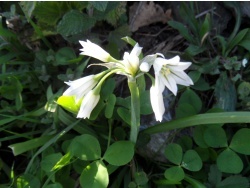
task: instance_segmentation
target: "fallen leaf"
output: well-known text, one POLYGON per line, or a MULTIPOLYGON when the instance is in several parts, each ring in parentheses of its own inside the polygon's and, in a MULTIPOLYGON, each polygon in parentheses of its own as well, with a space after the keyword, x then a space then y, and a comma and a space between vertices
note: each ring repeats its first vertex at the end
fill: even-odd
POLYGON ((152 2, 141 2, 133 4, 130 8, 129 16, 130 24, 130 30, 133 32, 137 31, 140 27, 149 25, 153 23, 161 22, 164 24, 168 22, 168 21, 172 19, 171 14, 172 13, 171 9, 169 9, 164 12, 163 8, 159 5, 151 1, 152 2))

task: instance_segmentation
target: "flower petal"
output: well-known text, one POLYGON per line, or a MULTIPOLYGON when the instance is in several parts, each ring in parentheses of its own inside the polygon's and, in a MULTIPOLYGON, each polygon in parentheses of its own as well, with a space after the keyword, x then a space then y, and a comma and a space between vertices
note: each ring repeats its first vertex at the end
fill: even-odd
POLYGON ((91 91, 87 93, 87 94, 84 98, 81 105, 80 109, 78 113, 77 118, 89 118, 91 114, 91 113, 97 104, 100 98, 100 95, 95 95, 92 89, 91 91))
POLYGON ((158 121, 162 121, 163 115, 165 111, 165 109, 162 93, 163 92, 159 92, 155 86, 152 86, 150 89, 150 97, 151 105, 155 115, 156 120, 158 121))
POLYGON ((142 50, 142 46, 141 48, 137 42, 136 45, 135 45, 130 53, 130 55, 133 55, 138 57, 140 54, 142 50))
POLYGON ((65 96, 75 96, 76 98, 76 102, 78 101, 97 84, 97 81, 94 79, 95 75, 90 75, 76 80, 74 81, 65 82, 66 84, 70 86, 63 94, 65 96))
POLYGON ((178 90, 175 79, 173 78, 171 74, 170 74, 166 76, 160 76, 160 79, 169 90, 175 95, 177 94, 177 90, 178 90))
POLYGON ((80 43, 83 47, 84 48, 79 50, 83 52, 79 53, 82 55, 86 55, 92 57, 93 57, 100 60, 104 62, 108 62, 110 58, 111 57, 109 53, 108 53, 99 46, 97 44, 90 42, 92 41, 87 40, 87 42, 83 41, 79 41, 80 43))
POLYGON ((174 79, 175 79, 176 83, 181 85, 188 86, 193 85, 193 81, 192 80, 185 72, 181 71, 176 71, 171 74, 174 79))

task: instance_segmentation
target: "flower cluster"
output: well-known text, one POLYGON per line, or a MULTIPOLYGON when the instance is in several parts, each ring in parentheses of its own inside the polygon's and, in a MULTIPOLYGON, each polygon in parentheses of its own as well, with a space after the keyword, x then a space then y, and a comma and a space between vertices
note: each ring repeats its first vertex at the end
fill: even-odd
POLYGON ((95 58, 105 63, 93 64, 108 67, 108 70, 96 75, 90 75, 74 81, 65 82, 70 86, 63 94, 63 96, 70 96, 74 97, 75 103, 79 105, 77 116, 79 118, 89 118, 92 111, 97 104, 100 98, 100 89, 103 82, 112 73, 126 75, 130 79, 134 80, 141 75, 149 72, 150 68, 153 66, 155 78, 151 78, 153 83, 150 89, 150 101, 157 121, 161 121, 165 110, 162 94, 166 86, 175 96, 177 93, 177 84, 188 86, 192 85, 194 83, 184 71, 192 64, 189 62, 180 62, 180 57, 176 56, 171 59, 166 59, 162 54, 158 53, 146 56, 140 59, 140 55, 142 51, 142 46, 141 48, 137 42, 130 53, 125 52, 122 60, 118 60, 114 58, 107 52, 97 45, 88 40, 79 42, 83 46, 81 54, 95 58))

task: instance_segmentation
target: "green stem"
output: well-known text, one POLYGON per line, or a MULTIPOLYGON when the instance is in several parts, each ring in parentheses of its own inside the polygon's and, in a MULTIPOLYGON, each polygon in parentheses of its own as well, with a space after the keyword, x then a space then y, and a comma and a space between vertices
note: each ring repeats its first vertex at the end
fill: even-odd
POLYGON ((138 87, 136 83, 136 79, 133 79, 129 78, 128 81, 128 85, 130 90, 131 96, 131 126, 130 137, 130 141, 136 143, 139 130, 140 122, 140 100, 139 91, 138 87))

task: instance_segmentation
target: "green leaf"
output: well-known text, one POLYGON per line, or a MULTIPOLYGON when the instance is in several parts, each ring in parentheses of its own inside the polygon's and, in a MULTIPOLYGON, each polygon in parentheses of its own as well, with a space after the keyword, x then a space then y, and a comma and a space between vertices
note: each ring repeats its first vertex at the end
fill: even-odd
POLYGON ((206 49, 206 47, 197 46, 192 44, 190 44, 189 47, 188 46, 185 50, 185 52, 191 56, 195 56, 205 51, 206 49))
POLYGON ((248 82, 242 81, 239 86, 238 85, 237 91, 239 95, 239 98, 242 99, 243 99, 249 96, 250 94, 250 83, 248 82))
POLYGON ((196 112, 197 113, 199 113, 202 107, 202 102, 199 96, 192 90, 188 88, 181 96, 179 100, 178 104, 186 103, 192 105, 196 112))
POLYGON ((214 186, 215 186, 220 182, 222 178, 222 174, 221 171, 219 171, 218 167, 215 165, 211 165, 210 168, 210 172, 209 170, 208 177, 209 183, 210 183, 214 186))
POLYGON ((100 95, 101 95, 104 100, 107 100, 113 92, 115 88, 115 83, 116 85, 114 78, 110 78, 106 80, 103 85, 101 91, 100 95))
POLYGON ((130 141, 118 141, 109 146, 105 153, 103 157, 109 164, 116 166, 121 166, 126 164, 131 161, 134 155, 134 143, 130 141))
MULTIPOLYGON (((200 36, 204 41, 204 36, 208 33, 210 32, 211 25, 210 18, 210 14, 208 14, 210 13, 206 14, 206 16, 203 23, 202 23, 200 32, 200 36)), ((201 42, 203 42, 202 40, 201 42)))
POLYGON ((69 147, 69 151, 72 155, 77 157, 81 159, 82 160, 95 160, 100 158, 101 156, 101 150, 99 142, 96 138, 90 135, 86 134, 84 135, 78 136, 73 139, 69 147))
POLYGON ((72 157, 72 156, 69 152, 67 153, 63 156, 61 158, 53 167, 52 170, 55 170, 60 169, 69 164, 72 157))
POLYGON ((243 129, 238 130, 234 135, 232 139, 229 147, 235 151, 242 154, 249 155, 250 155, 249 139, 250 137, 250 129, 246 128, 241 128, 243 129))
POLYGON ((164 174, 165 178, 171 181, 173 181, 177 182, 183 180, 185 176, 185 174, 183 170, 180 166, 173 166, 175 167, 171 167, 165 170, 164 174))
POLYGON ((246 177, 236 176, 230 176, 224 179, 224 180, 217 184, 216 188, 237 188, 235 187, 240 188, 248 188, 249 186, 249 182, 247 178, 246 177))
POLYGON ((121 49, 123 47, 127 44, 125 43, 121 40, 119 39, 122 38, 124 36, 130 35, 130 33, 129 26, 126 24, 123 25, 110 32, 108 37, 108 41, 113 43, 117 45, 117 47, 121 49))
POLYGON ((131 118, 130 111, 128 109, 121 107, 120 106, 117 110, 118 115, 122 118, 123 122, 124 120, 129 126, 131 123, 131 118))
POLYGON ((56 163, 62 158, 62 154, 60 153, 53 153, 55 154, 51 154, 45 157, 44 158, 41 162, 41 168, 46 172, 51 172, 56 163))
POLYGON ((227 112, 209 113, 196 115, 189 117, 182 118, 168 122, 160 123, 158 124, 141 131, 141 133, 152 134, 168 131, 176 129, 184 128, 192 126, 202 125, 206 124, 206 125, 210 124, 227 123, 250 123, 250 112, 242 112, 238 111, 240 112, 227 112))
POLYGON ((208 148, 208 146, 204 139, 204 134, 206 130, 206 127, 204 126, 198 126, 196 127, 195 127, 193 136, 194 138, 195 143, 202 148, 208 148))
POLYGON ((196 151, 194 150, 189 150, 185 152, 183 158, 181 165, 184 168, 191 171, 199 171, 202 167, 202 161, 200 157, 196 151))
POLYGON ((228 45, 227 52, 227 54, 237 45, 241 42, 244 37, 245 37, 249 30, 248 28, 241 30, 233 39, 228 45))
POLYGON ((55 56, 56 60, 56 65, 65 65, 70 64, 70 60, 72 60, 76 58, 76 55, 73 49, 69 47, 62 47, 64 48, 60 48, 57 52, 55 56))
POLYGON ((149 91, 145 91, 141 93, 140 94, 140 113, 144 115, 148 115, 153 113, 152 107, 150 101, 149 103, 150 99, 150 93, 149 91))
POLYGON ((34 16, 39 20, 37 21, 41 21, 47 24, 52 26, 56 25, 57 21, 61 18, 64 12, 64 10, 62 6, 63 4, 60 2, 52 2, 47 1, 49 2, 38 2, 37 1, 36 6, 33 12, 34 16))
MULTIPOLYGON (((105 20, 112 25, 116 27, 122 23, 127 23, 126 20, 126 15, 125 17, 127 10, 126 11, 127 6, 127 2, 123 1, 120 1, 118 4, 118 5, 113 4, 114 7, 105 15, 105 20)), ((127 35, 122 35, 125 36, 127 35)))
POLYGON ((191 149, 193 145, 193 141, 191 137, 189 136, 182 135, 177 141, 177 145, 178 144, 182 147, 183 151, 185 151, 191 149))
POLYGON ((62 19, 57 26, 57 30, 62 36, 67 37, 73 35, 75 35, 81 32, 86 31, 94 26, 95 22, 96 22, 94 18, 87 15, 76 10, 71 10, 64 15, 62 19))
POLYGON ((22 8, 22 10, 26 13, 24 14, 30 18, 31 17, 34 10, 36 6, 37 2, 35 1, 22 1, 19 3, 22 8))
POLYGON ((127 37, 120 38, 132 46, 136 46, 135 45, 137 42, 130 37, 129 36, 125 36, 127 37))
POLYGON ((211 126, 213 127, 209 127, 205 130, 204 135, 204 139, 207 145, 211 147, 216 148, 227 147, 227 139, 226 134, 223 128, 215 126, 211 126))
POLYGON ((16 183, 17 181, 17 188, 25 188, 36 187, 40 187, 41 184, 38 178, 30 174, 25 174, 21 175, 19 178, 18 176, 16 183))
POLYGON ((191 78, 194 83, 196 83, 200 78, 201 77, 201 73, 198 71, 190 71, 188 74, 190 78, 191 78))
POLYGON ((238 45, 244 48, 249 51, 250 51, 250 40, 248 39, 243 39, 238 45))
POLYGON ((93 120, 97 119, 100 113, 105 106, 105 105, 104 101, 100 100, 99 101, 98 103, 91 113, 91 115, 89 119, 92 120, 93 120))
POLYGON ((222 52, 221 52, 224 57, 225 55, 225 54, 227 43, 224 37, 219 35, 218 35, 214 38, 217 38, 219 40, 222 52))
POLYGON ((192 188, 206 188, 203 183, 202 183, 197 180, 190 177, 186 175, 185 176, 184 180, 185 180, 191 184, 192 186, 192 188))
POLYGON ((94 161, 83 170, 80 177, 80 183, 81 187, 92 188, 105 188, 107 187, 109 182, 109 178, 107 169, 105 165, 102 161, 94 161))
POLYGON ((89 1, 90 6, 91 5, 96 9, 103 12, 104 11, 106 10, 108 3, 107 1, 89 1))
POLYGON ((63 188, 61 184, 57 183, 53 183, 55 184, 50 184, 45 186, 44 188, 63 188))
POLYGON ((168 145, 167 146, 164 153, 167 159, 171 162, 177 165, 180 165, 182 160, 183 153, 181 152, 183 152, 181 146, 177 144, 173 143, 172 143, 168 145))
POLYGON ((206 91, 210 89, 209 83, 206 82, 204 78, 200 77, 198 81, 196 82, 195 83, 195 84, 191 86, 191 88, 199 91, 206 91))
POLYGON ((208 160, 210 158, 209 154, 210 156, 209 149, 207 148, 196 147, 195 150, 198 154, 203 162, 208 160))
POLYGON ((111 94, 108 98, 108 100, 106 104, 105 113, 105 117, 109 119, 110 118, 112 117, 114 108, 116 101, 116 96, 113 94, 111 94))
POLYGON ((176 21, 170 20, 172 21, 168 21, 168 25, 169 25, 173 28, 178 30, 181 36, 182 36, 188 41, 191 43, 194 41, 191 35, 188 31, 187 27, 181 23, 176 21))
POLYGON ((175 112, 176 116, 177 119, 190 116, 197 114, 195 109, 191 104, 185 103, 180 103, 176 108, 175 112))
POLYGON ((142 171, 143 172, 137 172, 134 174, 134 178, 137 185, 144 185, 148 182, 148 178, 146 173, 142 171))
POLYGON ((217 162, 218 169, 222 172, 228 173, 232 173, 236 174, 241 172, 243 168, 243 163, 241 159, 235 152, 228 148, 221 153, 219 155, 216 162, 217 162))
POLYGON ((43 145, 50 140, 53 136, 49 135, 51 136, 45 136, 37 138, 36 138, 23 142, 10 145, 9 144, 9 148, 11 148, 14 155, 16 156, 28 151, 34 149, 43 145))

